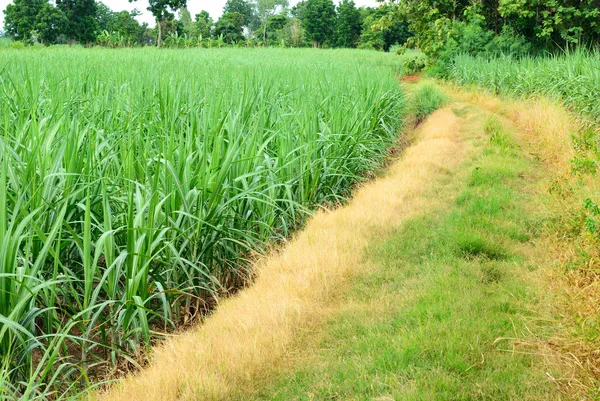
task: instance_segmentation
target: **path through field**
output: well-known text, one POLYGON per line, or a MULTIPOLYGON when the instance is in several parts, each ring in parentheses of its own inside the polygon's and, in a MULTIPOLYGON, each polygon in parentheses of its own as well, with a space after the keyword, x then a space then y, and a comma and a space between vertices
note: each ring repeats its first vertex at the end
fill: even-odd
POLYGON ((361 187, 347 206, 333 211, 318 213, 283 250, 257 263, 258 278, 255 284, 235 297, 223 302, 203 326, 173 339, 156 350, 151 364, 146 370, 121 382, 99 398, 106 400, 474 400, 544 400, 565 398, 560 384, 571 383, 571 367, 547 344, 553 333, 547 278, 543 273, 544 259, 534 249, 544 216, 539 210, 538 186, 545 169, 529 156, 510 122, 468 103, 454 102, 435 113, 416 130, 414 143, 377 179, 361 187))

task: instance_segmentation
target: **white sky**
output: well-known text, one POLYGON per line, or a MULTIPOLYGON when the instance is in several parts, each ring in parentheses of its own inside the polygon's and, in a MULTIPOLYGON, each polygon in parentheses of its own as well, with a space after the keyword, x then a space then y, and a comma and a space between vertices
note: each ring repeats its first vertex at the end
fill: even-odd
MULTIPOLYGON (((136 8, 144 13, 137 19, 142 22, 146 22, 153 26, 154 22, 153 18, 150 13, 145 9, 149 6, 147 0, 139 0, 133 3, 129 3, 128 0, 100 0, 115 11, 130 10, 136 8)), ((219 18, 222 13, 226 0, 188 0, 188 8, 193 16, 203 10, 207 10, 215 20, 219 18)), ((378 4, 376 0, 354 0, 357 6, 377 6, 378 4)), ((0 10, 3 11, 13 0, 0 0, 0 10)), ((4 22, 4 14, 0 11, 0 29, 2 29, 4 22)), ((295 4, 299 0, 291 0, 290 4, 295 4)), ((340 0, 334 0, 336 4, 340 0)))

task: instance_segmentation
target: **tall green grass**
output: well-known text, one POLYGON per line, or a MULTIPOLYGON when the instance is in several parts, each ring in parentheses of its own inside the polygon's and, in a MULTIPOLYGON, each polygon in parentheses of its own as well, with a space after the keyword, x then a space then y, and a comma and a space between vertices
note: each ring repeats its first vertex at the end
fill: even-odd
POLYGON ((498 94, 503 94, 515 96, 546 96, 555 98, 561 101, 572 110, 600 123, 600 55, 599 51, 589 52, 580 50, 560 55, 541 57, 528 57, 517 59, 509 57, 487 58, 480 58, 462 55, 455 58, 450 70, 450 78, 462 85, 473 84, 487 88, 498 94))
POLYGON ((376 166, 395 137, 404 112, 404 98, 394 78, 395 57, 372 52, 292 50, 110 50, 63 49, 0 51, 0 399, 39 399, 74 394, 123 362, 133 365, 154 339, 197 316, 213 296, 233 285, 245 272, 245 256, 265 243, 288 236, 318 204, 340 202, 357 181, 376 166))
POLYGON ((419 85, 414 91, 411 98, 411 115, 414 115, 417 123, 424 121, 429 116, 437 110, 445 105, 448 101, 447 97, 441 89, 432 83, 426 82, 419 85))

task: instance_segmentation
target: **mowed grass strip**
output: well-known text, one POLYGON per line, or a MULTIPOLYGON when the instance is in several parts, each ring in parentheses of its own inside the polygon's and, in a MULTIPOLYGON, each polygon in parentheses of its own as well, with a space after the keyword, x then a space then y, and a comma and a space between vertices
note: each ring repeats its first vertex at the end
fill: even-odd
POLYGON ((535 201, 527 189, 535 168, 496 118, 485 118, 482 112, 470 107, 456 107, 456 114, 467 117, 469 128, 462 134, 470 137, 475 149, 472 159, 439 183, 426 196, 440 198, 444 206, 406 222, 390 235, 371 245, 368 250, 370 269, 355 275, 348 291, 339 299, 322 330, 313 334, 297 366, 254 395, 252 399, 273 400, 544 400, 561 398, 552 381, 564 373, 552 363, 554 356, 526 339, 545 336, 549 328, 540 323, 540 304, 544 290, 535 267, 528 263, 527 252, 538 231, 540 217, 531 217, 527 203, 535 201))

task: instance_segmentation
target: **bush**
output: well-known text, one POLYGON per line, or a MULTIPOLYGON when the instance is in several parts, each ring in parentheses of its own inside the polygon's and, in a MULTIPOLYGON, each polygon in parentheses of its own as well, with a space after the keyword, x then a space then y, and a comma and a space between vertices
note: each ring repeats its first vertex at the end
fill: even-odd
POLYGON ((589 198, 584 201, 584 206, 586 213, 586 227, 589 232, 597 238, 600 239, 600 207, 594 202, 589 198))
POLYGON ((428 58, 425 54, 417 50, 408 50, 403 48, 399 48, 396 52, 401 58, 404 72, 406 75, 410 75, 418 73, 424 70, 427 65, 428 58))
POLYGON ((448 38, 442 49, 438 54, 430 70, 431 75, 444 78, 448 77, 449 72, 456 57, 463 55, 483 57, 489 58, 503 56, 509 56, 517 58, 522 57, 530 53, 531 46, 522 35, 520 35, 512 28, 508 26, 503 27, 501 33, 497 35, 493 32, 484 27, 481 23, 476 21, 472 22, 452 22, 452 26, 448 31, 448 38))
POLYGON ((448 100, 446 95, 436 86, 430 83, 426 83, 421 85, 414 93, 411 100, 412 106, 412 111, 415 116, 417 124, 421 122, 434 112, 445 105, 448 100))

